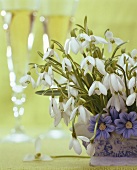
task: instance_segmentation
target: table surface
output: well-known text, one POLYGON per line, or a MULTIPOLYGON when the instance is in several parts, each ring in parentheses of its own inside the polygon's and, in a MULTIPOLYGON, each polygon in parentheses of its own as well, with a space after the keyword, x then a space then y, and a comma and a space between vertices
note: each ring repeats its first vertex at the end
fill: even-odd
MULTIPOLYGON (((34 144, 35 143, 0 143, 0 170, 50 170, 87 170, 91 169, 96 170, 123 170, 137 170, 137 167, 97 167, 99 166, 91 167, 89 165, 89 158, 71 157, 65 157, 55 158, 51 161, 47 161, 43 162, 42 161, 24 162, 22 161, 25 155, 29 153, 30 154, 31 154, 35 153, 34 144)), ((69 139, 45 139, 43 140, 42 141, 42 148, 41 153, 44 154, 52 156, 63 155, 77 155, 72 151, 74 150, 69 150, 68 147, 69 139)), ((82 157, 83 156, 87 156, 85 151, 83 147, 82 157)))

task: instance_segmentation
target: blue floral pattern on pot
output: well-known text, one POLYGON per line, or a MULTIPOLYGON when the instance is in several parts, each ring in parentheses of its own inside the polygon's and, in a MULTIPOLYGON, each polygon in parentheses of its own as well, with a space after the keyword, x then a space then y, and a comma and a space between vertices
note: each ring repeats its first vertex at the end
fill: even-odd
POLYGON ((97 140, 93 141, 95 142, 95 152, 94 156, 98 156, 100 157, 104 156, 115 157, 137 157, 137 143, 135 138, 125 139, 121 138, 121 136, 119 135, 111 135, 113 136, 108 139, 97 140))

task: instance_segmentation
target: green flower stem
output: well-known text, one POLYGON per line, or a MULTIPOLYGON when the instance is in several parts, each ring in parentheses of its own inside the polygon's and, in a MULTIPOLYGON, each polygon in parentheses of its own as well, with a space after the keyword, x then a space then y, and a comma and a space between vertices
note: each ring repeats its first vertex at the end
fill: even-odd
POLYGON ((57 85, 58 87, 58 91, 59 89, 61 93, 67 100, 68 97, 63 93, 61 85, 54 79, 54 81, 57 85))
POLYGON ((125 85, 126 89, 126 96, 128 96, 128 89, 126 79, 126 75, 124 70, 120 65, 116 64, 118 68, 122 71, 124 78, 125 85))
POLYGON ((122 43, 116 47, 111 57, 112 58, 114 58, 117 51, 121 46, 127 43, 128 42, 124 42, 122 43))
POLYGON ((77 137, 74 124, 75 124, 76 114, 72 121, 72 135, 74 138, 78 138, 77 137))
POLYGON ((71 155, 59 155, 55 156, 51 156, 51 158, 69 158, 67 157, 72 158, 91 158, 89 156, 85 156, 71 155))

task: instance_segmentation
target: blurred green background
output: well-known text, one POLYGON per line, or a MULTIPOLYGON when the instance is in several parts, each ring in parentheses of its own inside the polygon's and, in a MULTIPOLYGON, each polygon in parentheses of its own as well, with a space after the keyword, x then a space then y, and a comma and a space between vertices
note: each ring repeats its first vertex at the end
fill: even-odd
MULTIPOLYGON (((83 24, 83 20, 86 15, 88 18, 88 23, 89 27, 93 30, 94 34, 99 36, 103 36, 105 30, 109 28, 113 32, 116 37, 119 37, 124 40, 131 40, 126 46, 129 51, 137 47, 137 9, 136 11, 137 4, 137 0, 129 0, 131 1, 123 0, 80 0, 78 8, 76 12, 75 19, 75 23, 83 24)), ((5 34, 2 28, 2 20, 0 17, 0 136, 5 135, 10 132, 8 131, 15 125, 12 109, 13 105, 11 101, 11 97, 12 93, 11 89, 9 85, 9 74, 7 66, 6 53, 6 39, 5 34)), ((37 130, 41 129, 40 130, 42 134, 45 130, 49 127, 53 121, 48 114, 49 100, 48 98, 36 95, 34 90, 30 85, 25 91, 27 95, 27 99, 25 105, 24 104, 25 109, 25 113, 22 118, 22 123, 25 127, 27 132, 33 135, 37 134, 37 130), (33 128, 36 130, 32 132, 33 128)), ((42 51, 42 26, 38 19, 37 19, 34 30, 36 34, 33 48, 32 53, 33 58, 31 59, 36 62, 39 60, 39 58, 37 53, 38 49, 42 51)))

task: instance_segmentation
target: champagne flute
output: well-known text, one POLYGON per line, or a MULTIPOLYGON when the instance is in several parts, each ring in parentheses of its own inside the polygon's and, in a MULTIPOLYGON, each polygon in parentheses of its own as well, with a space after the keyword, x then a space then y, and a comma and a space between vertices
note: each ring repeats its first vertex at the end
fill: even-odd
POLYGON ((23 127, 21 123, 21 118, 24 113, 24 108, 23 104, 24 104, 26 99, 26 95, 23 93, 24 89, 20 83, 19 81, 22 76, 28 71, 29 54, 33 44, 34 36, 33 31, 32 33, 33 26, 38 8, 39 6, 39 0, 0 0, 1 6, 2 8, 1 12, 1 16, 3 20, 3 29, 5 30, 7 43, 7 48, 6 52, 8 68, 9 72, 10 85, 13 93, 11 99, 14 105, 13 108, 14 115, 16 122, 15 126, 11 131, 11 133, 4 138, 4 141, 19 142, 24 142, 29 141, 32 139, 25 132, 23 127))
POLYGON ((56 40, 62 44, 63 44, 69 33, 73 23, 75 19, 74 17, 78 4, 79 0, 41 0, 40 11, 40 20, 43 26, 43 50, 45 53, 48 47, 49 47, 50 41, 51 39, 56 40))
MULTIPOLYGON (((43 29, 43 52, 45 53, 50 44, 50 40, 56 40, 62 44, 64 44, 66 38, 67 38, 75 18, 74 19, 75 12, 77 8, 79 0, 41 0, 40 11, 40 22, 42 23, 43 29)), ((48 130, 48 132, 39 136, 42 138, 54 138, 56 139, 61 138, 68 137, 67 133, 63 129, 60 124, 57 129, 52 127, 48 130)))

